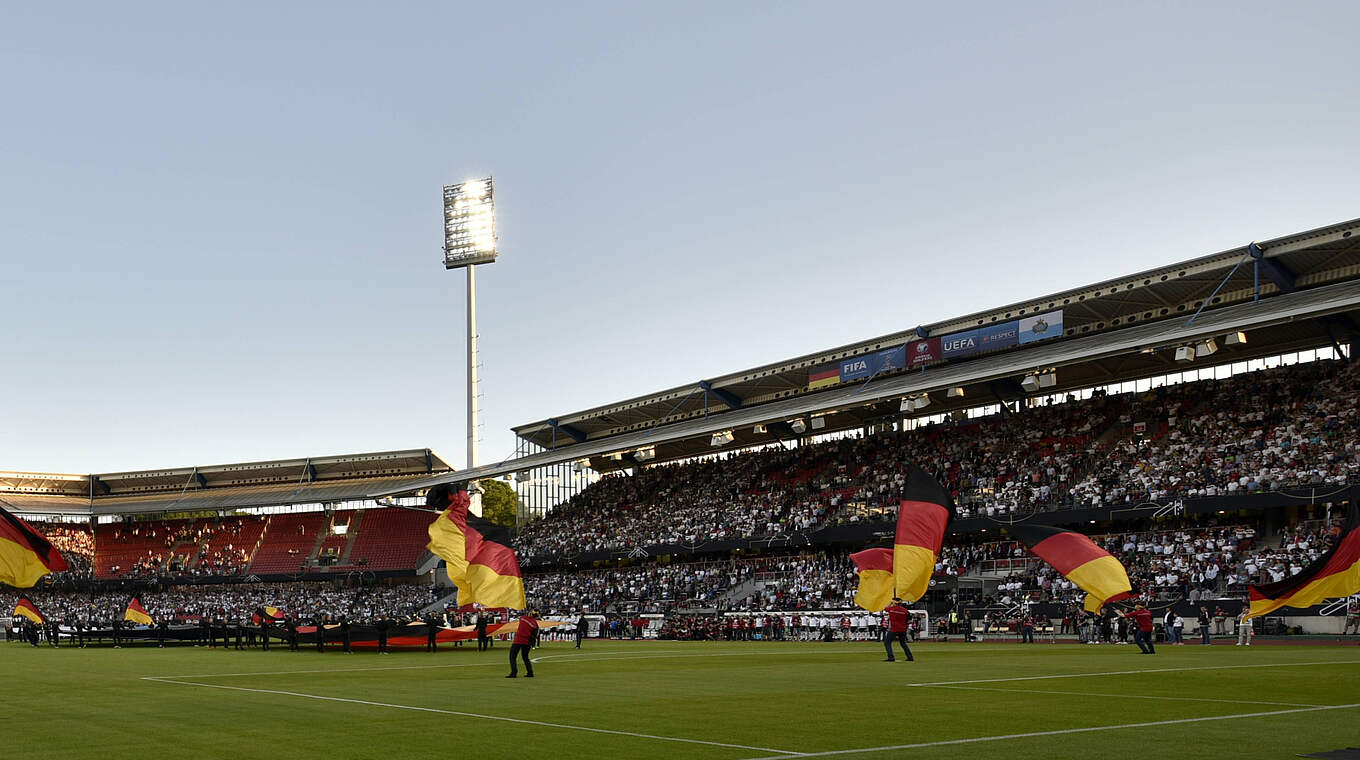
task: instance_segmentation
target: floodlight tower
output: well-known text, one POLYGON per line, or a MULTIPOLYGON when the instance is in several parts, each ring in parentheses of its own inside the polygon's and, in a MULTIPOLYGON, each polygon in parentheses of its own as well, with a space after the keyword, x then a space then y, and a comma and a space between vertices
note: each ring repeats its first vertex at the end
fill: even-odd
MULTIPOLYGON (((497 257, 494 211, 494 191, 493 178, 470 180, 444 188, 445 270, 464 268, 467 274, 468 382, 467 409, 467 466, 470 470, 478 465, 478 394, 475 265, 493 263, 497 257)), ((473 499, 474 512, 480 515, 480 500, 474 490, 473 499)))

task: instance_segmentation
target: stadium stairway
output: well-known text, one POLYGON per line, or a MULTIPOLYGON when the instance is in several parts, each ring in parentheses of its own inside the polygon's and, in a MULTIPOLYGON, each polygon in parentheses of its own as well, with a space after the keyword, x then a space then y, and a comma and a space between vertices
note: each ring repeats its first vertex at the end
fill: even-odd
POLYGON ((446 595, 418 610, 417 615, 421 617, 433 613, 442 613, 456 602, 457 592, 455 589, 454 591, 446 595))
POLYGON ((725 602, 734 602, 742 599, 758 590, 763 590, 770 583, 778 583, 778 578, 770 578, 771 573, 757 573, 745 580, 728 588, 717 600, 725 602))

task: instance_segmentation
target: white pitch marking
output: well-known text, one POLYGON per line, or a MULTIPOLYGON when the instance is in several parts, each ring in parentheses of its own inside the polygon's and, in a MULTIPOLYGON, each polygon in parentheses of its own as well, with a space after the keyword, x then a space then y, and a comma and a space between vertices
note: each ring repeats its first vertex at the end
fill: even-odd
POLYGON ((182 678, 265 676, 301 674, 319 674, 376 671, 423 670, 434 669, 476 667, 505 664, 497 662, 481 662, 475 663, 374 667, 270 671, 180 675, 154 676, 141 677, 141 680, 171 679, 182 678))
MULTIPOLYGON (((1033 732, 918 743, 840 750, 801 753, 800 757, 821 757, 860 754, 987 742, 1124 729, 1154 727, 1158 726, 1252 718, 1319 711, 1358 708, 1360 703, 1322 706, 1285 710, 1135 723, 1033 732)), ((780 760, 788 755, 752 757, 745 760, 780 760)))
POLYGON ((1125 675, 1147 673, 1200 671, 1205 670, 1287 667, 1348 664, 1360 664, 1360 661, 1333 660, 1327 661, 1213 666, 1202 666, 1179 668, 1162 668, 1084 673, 1047 675, 1004 678, 964 680, 960 681, 912 683, 906 685, 915 687, 966 685, 980 683, 990 683, 1089 677, 1112 675, 1125 675))
POLYGON ((587 732, 647 739, 777 753, 773 757, 782 758, 799 756, 803 753, 778 749, 694 739, 666 736, 515 718, 418 706, 405 705, 285 691, 200 683, 161 677, 145 677, 141 680, 172 684, 217 689, 288 696, 319 700, 466 717, 587 732))
POLYGON ((1139 695, 1116 693, 1105 693, 993 688, 969 686, 938 686, 933 688, 1022 694, 1042 694, 1076 696, 1108 697, 1124 699, 1138 699, 1203 702, 1233 704, 1288 706, 1293 707, 1321 707, 1325 705, 1249 700, 1233 700, 1151 695, 1139 695))

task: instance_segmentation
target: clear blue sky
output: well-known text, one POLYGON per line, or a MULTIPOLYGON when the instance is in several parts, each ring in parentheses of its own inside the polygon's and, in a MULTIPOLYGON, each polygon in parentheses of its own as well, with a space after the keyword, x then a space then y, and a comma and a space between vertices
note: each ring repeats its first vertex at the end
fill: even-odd
POLYGON ((430 446, 460 467, 464 458, 464 279, 442 269, 440 186, 469 177, 496 175, 502 261, 479 272, 484 394, 483 460, 511 453, 509 426, 1359 215, 1360 3, 1090 3, 876 4, 676 3, 672 4, 388 4, 117 4, 9 6, 0 17, 0 320, 4 329, 0 470, 99 472, 430 446))

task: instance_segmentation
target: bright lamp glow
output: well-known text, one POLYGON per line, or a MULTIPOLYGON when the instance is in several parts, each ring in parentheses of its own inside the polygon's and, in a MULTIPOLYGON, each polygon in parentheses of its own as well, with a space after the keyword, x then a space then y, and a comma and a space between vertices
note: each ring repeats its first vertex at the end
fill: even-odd
POLYGON ((445 255, 445 266, 449 269, 475 264, 492 262, 497 258, 494 212, 494 187, 492 178, 471 180, 444 187, 445 255))

